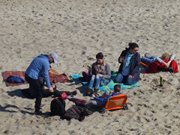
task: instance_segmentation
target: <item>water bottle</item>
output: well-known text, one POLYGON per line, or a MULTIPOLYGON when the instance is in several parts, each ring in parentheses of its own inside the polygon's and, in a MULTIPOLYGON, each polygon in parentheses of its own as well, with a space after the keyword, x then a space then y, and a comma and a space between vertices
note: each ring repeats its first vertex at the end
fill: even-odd
POLYGON ((160 75, 160 86, 163 86, 163 79, 160 75))

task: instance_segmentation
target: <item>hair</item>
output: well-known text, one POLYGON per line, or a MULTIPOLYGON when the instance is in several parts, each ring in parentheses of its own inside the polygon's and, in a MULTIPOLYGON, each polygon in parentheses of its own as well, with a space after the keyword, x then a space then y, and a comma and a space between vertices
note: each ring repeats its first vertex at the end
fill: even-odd
POLYGON ((121 88, 122 87, 118 84, 114 86, 114 92, 120 92, 121 88))
POLYGON ((170 58, 170 54, 168 53, 163 53, 161 57, 163 59, 169 59, 170 58))
POLYGON ((133 42, 131 42, 128 44, 130 49, 139 48, 138 44, 133 42))
POLYGON ((96 54, 96 59, 103 59, 104 57, 102 52, 98 52, 100 53, 96 54))

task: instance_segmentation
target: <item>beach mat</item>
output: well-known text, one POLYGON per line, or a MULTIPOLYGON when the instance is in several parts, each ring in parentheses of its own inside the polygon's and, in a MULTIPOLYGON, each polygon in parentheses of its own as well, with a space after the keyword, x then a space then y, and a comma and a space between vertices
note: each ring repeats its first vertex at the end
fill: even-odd
POLYGON ((119 84, 121 86, 121 90, 125 90, 135 88, 135 87, 139 87, 140 86, 139 82, 135 83, 131 85, 122 84, 116 83, 112 80, 108 83, 109 84, 100 87, 99 90, 103 92, 111 91, 114 90, 114 86, 119 84))
MULTIPOLYGON (((24 83, 10 83, 6 81, 8 77, 15 76, 17 76, 23 79, 24 81, 25 79, 25 72, 23 71, 6 71, 2 72, 2 74, 3 80, 8 88, 8 86, 16 86, 21 85, 27 83, 25 80, 24 83)), ((56 83, 61 82, 59 83, 64 83, 68 81, 69 81, 69 79, 67 75, 65 74, 60 74, 54 71, 53 73, 50 69, 49 74, 51 82, 56 83)))
POLYGON ((10 83, 6 81, 8 77, 15 76, 17 76, 23 79, 24 81, 25 79, 25 72, 23 71, 5 71, 3 72, 2 73, 3 81, 5 82, 6 86, 16 86, 21 85, 27 83, 25 80, 23 83, 10 83))

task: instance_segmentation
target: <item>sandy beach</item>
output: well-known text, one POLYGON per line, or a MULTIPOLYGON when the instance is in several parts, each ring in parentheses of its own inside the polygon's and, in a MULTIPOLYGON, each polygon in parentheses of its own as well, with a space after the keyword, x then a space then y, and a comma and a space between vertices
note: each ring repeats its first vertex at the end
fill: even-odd
MULTIPOLYGON (((118 59, 121 52, 132 41, 138 43, 141 56, 148 52, 156 56, 160 56, 164 52, 175 53, 178 66, 180 63, 180 4, 180 0, 90 0, 88 1, 81 0, 0 0, 0 71, 19 70, 24 71, 36 55, 56 51, 60 58, 60 64, 51 66, 60 73, 68 73, 66 74, 80 73, 85 69, 82 65, 91 65, 95 60, 95 55, 99 52, 103 52, 105 56, 105 60, 110 64, 112 70, 117 71, 119 66, 118 59)), ((95 113, 87 117, 81 122, 74 120, 69 121, 61 120, 58 116, 52 117, 34 115, 34 100, 23 98, 19 90, 28 87, 28 85, 24 85, 13 87, 6 87, 4 82, 0 81, 0 134, 17 135, 86 135, 176 135, 180 135, 180 73, 174 74, 161 72, 156 74, 141 74, 140 87, 123 91, 128 97, 128 103, 129 109, 103 113, 95 113), (159 87, 159 78, 161 75, 165 81, 163 87, 159 87)), ((72 91, 81 86, 80 84, 62 83, 57 84, 58 89, 72 91)), ((42 112, 50 112, 50 104, 52 97, 42 99, 42 112)), ((77 97, 87 99, 89 98, 84 96, 78 91, 77 97)), ((71 106, 73 102, 67 101, 67 108, 71 106)), ((0 76, 0 80, 3 80, 2 76, 0 76)))

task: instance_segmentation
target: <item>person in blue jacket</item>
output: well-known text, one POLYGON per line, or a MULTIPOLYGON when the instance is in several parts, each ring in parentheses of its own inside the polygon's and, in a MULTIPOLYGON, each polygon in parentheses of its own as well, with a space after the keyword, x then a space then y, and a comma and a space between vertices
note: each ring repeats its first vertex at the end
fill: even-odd
POLYGON ((114 91, 112 93, 108 94, 108 95, 104 93, 102 96, 92 97, 94 98, 90 100, 85 104, 91 104, 101 107, 105 107, 106 104, 109 98, 111 98, 113 96, 120 95, 121 93, 121 86, 117 84, 117 85, 114 86, 114 91))
POLYGON ((29 83, 30 87, 35 95, 36 100, 35 101, 35 114, 41 114, 42 112, 40 111, 41 105, 42 96, 43 86, 44 84, 42 83, 45 82, 50 92, 54 92, 53 88, 51 84, 49 74, 50 64, 53 63, 57 64, 58 62, 58 55, 54 52, 48 55, 44 54, 42 54, 34 58, 28 68, 26 69, 25 74, 25 78, 28 83, 29 83), (43 78, 43 81, 42 80, 43 78))
POLYGON ((140 58, 140 54, 138 52, 139 48, 138 44, 137 44, 133 42, 134 43, 129 43, 129 47, 127 48, 123 51, 122 52, 118 60, 118 61, 120 64, 119 70, 117 75, 115 79, 116 82, 121 83, 127 84, 130 85, 135 83, 139 81, 140 77, 140 63, 141 59, 140 58))

